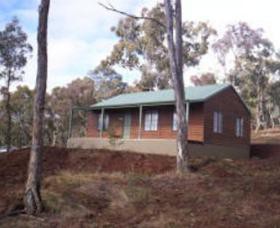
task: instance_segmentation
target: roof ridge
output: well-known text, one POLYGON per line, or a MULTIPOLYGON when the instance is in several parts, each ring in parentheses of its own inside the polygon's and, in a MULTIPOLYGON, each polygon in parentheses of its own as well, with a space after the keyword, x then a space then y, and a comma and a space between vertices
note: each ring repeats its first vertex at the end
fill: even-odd
MULTIPOLYGON (((145 91, 131 92, 119 94, 110 98, 107 99, 109 99, 120 96, 124 95, 133 94, 151 93, 153 93, 165 91, 169 91, 174 89, 172 88, 168 88, 170 89, 161 89, 154 91, 145 91)), ((220 83, 222 84, 218 83, 220 84, 216 83, 218 84, 210 84, 204 85, 194 86, 190 86, 184 87, 185 90, 191 88, 199 88, 203 87, 218 86, 230 86, 230 84, 226 83, 220 83)), ((106 98, 105 100, 107 100, 106 98)))
MULTIPOLYGON (((135 92, 120 94, 110 98, 101 101, 91 106, 92 108, 109 107, 124 107, 125 105, 136 106, 140 104, 145 104, 170 103, 175 102, 174 91, 173 89, 162 89, 164 90, 150 91, 145 91, 135 92)), ((212 96, 218 93, 224 89, 230 86, 230 84, 210 84, 212 85, 195 86, 191 86, 185 87, 186 95, 185 99, 191 102, 201 102, 212 96)))

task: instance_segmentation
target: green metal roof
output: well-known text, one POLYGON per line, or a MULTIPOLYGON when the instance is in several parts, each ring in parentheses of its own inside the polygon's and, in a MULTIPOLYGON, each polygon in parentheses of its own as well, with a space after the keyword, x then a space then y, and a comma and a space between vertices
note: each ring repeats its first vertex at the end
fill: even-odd
MULTIPOLYGON (((175 102, 174 92, 173 89, 168 89, 166 90, 152 91, 122 94, 105 100, 101 102, 95 104, 90 107, 93 109, 105 108, 122 107, 130 107, 142 105, 149 105, 158 104, 156 105, 165 104, 171 104, 175 102)), ((186 101, 192 102, 202 102, 208 98, 228 87, 231 85, 225 84, 213 84, 215 85, 210 85, 191 87, 185 87, 185 93, 186 101)))

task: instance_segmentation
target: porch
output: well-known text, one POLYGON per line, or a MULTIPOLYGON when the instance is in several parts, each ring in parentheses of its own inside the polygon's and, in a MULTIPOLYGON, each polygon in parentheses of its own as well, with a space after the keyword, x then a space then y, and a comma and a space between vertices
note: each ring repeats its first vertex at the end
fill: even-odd
MULTIPOLYGON (((158 138, 167 138, 172 139, 176 138, 176 129, 174 129, 174 116, 175 108, 174 104, 164 103, 165 104, 150 105, 148 104, 144 105, 123 107, 120 108, 116 107, 111 107, 91 109, 81 109, 88 113, 87 130, 87 137, 104 138, 111 138, 109 137, 128 139, 142 139, 149 138, 153 139, 158 138)), ((192 114, 200 117, 203 114, 202 103, 191 104, 186 101, 186 121, 188 126, 191 127, 189 122, 190 116, 190 105, 192 108, 192 114)), ((80 109, 77 107, 72 109, 70 116, 68 138, 72 138, 72 120, 73 112, 80 109)), ((189 130, 189 137, 192 138, 192 132, 189 130)), ((200 141, 202 141, 202 132, 200 132, 200 141)), ((195 138, 190 140, 196 140, 195 138)))

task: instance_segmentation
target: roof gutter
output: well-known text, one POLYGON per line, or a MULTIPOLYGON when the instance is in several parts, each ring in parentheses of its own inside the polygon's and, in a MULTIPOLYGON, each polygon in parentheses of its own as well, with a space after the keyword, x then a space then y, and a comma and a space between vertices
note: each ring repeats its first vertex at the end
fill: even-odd
MULTIPOLYGON (((175 105, 175 101, 171 101, 173 102, 169 102, 151 103, 143 103, 133 104, 123 105, 117 106, 119 105, 111 106, 104 106, 92 107, 88 107, 88 110, 101 110, 102 108, 111 109, 131 108, 139 107, 140 106, 144 106, 148 107, 153 106, 162 106, 171 105, 175 105)), ((187 100, 184 102, 193 103, 197 103, 204 102, 204 99, 200 99, 202 100, 195 100, 191 101, 187 100)))

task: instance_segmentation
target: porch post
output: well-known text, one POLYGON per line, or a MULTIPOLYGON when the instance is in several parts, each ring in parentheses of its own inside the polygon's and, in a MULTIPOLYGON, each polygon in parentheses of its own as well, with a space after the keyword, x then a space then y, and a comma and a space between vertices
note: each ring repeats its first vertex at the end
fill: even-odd
POLYGON ((140 105, 139 108, 139 123, 138 136, 138 140, 142 139, 141 138, 141 134, 142 122, 142 105, 140 105))
MULTIPOLYGON (((189 102, 186 102, 186 120, 187 130, 189 126, 189 102)), ((188 135, 188 132, 187 133, 188 135)))
POLYGON ((101 125, 100 128, 100 136, 99 134, 100 138, 102 138, 104 123, 104 108, 101 109, 101 113, 100 120, 101 124, 99 123, 97 123, 101 125))
POLYGON ((70 112, 69 118, 68 133, 68 139, 71 138, 72 134, 72 126, 73 112, 73 107, 71 107, 70 112))

